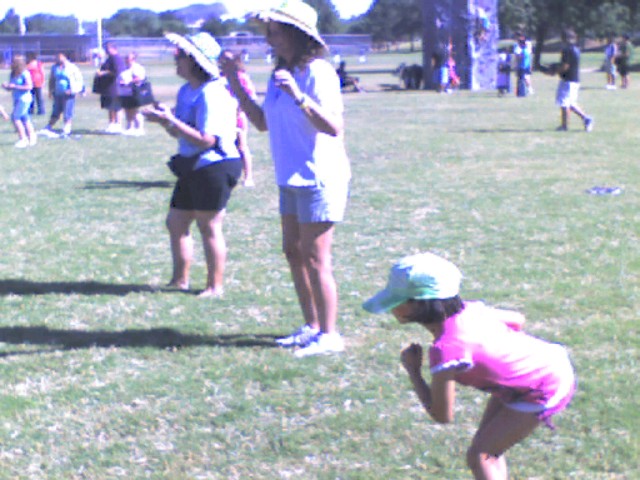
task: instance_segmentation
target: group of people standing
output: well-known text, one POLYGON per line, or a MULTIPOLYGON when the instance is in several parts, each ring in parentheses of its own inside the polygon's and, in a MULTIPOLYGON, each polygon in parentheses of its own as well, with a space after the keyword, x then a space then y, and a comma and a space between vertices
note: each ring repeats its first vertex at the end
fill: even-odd
MULTIPOLYGON (((332 268, 332 248, 336 224, 344 219, 352 174, 344 143, 344 110, 339 77, 330 63, 323 59, 328 49, 317 29, 317 11, 300 0, 287 0, 281 5, 259 14, 276 61, 262 104, 247 83, 240 64, 230 52, 223 52, 215 39, 205 32, 184 36, 171 33, 165 35, 175 46, 176 74, 185 81, 177 93, 175 108, 157 102, 141 111, 144 116, 177 140, 177 152, 168 163, 177 177, 166 220, 174 266, 169 287, 188 291, 194 243, 189 228, 195 222, 201 235, 207 264, 207 284, 200 297, 222 297, 227 250, 222 228, 228 202, 243 173, 243 152, 237 129, 245 127, 247 118, 260 132, 268 132, 278 189, 282 244, 302 314, 303 324, 277 342, 283 347, 293 347, 296 358, 339 353, 346 347, 337 325, 338 291, 332 268), (246 118, 239 121, 238 107, 246 118)), ((392 267, 387 286, 363 304, 363 309, 374 313, 391 312, 401 323, 418 322, 435 338, 428 354, 432 380, 428 384, 422 376, 423 353, 420 345, 412 345, 401 353, 401 361, 420 401, 431 418, 445 424, 454 418, 455 384, 469 385, 492 394, 466 458, 475 478, 507 479, 506 451, 566 407, 574 392, 574 374, 565 349, 522 333, 523 315, 461 300, 459 293, 461 274, 455 265, 431 253, 403 258, 392 267)), ((18 63, 6 88, 21 92, 31 90, 32 82, 18 63)), ((112 51, 102 71, 119 77, 119 65, 112 51)), ((116 88, 102 102, 114 124, 116 88)), ((75 90, 71 82, 61 82, 60 91, 71 96, 75 90)), ((16 118, 21 120, 31 104, 27 100, 16 118)), ((69 68, 61 55, 58 69, 64 72, 69 68)), ((131 79, 140 75, 132 69, 131 79)), ((30 131, 25 138, 35 138, 30 131)))
MULTIPOLYGON (((12 92, 13 110, 11 117, 18 135, 17 148, 32 146, 37 143, 37 134, 50 138, 67 138, 71 133, 76 97, 85 93, 84 79, 80 70, 63 51, 56 54, 47 83, 43 64, 34 53, 27 54, 26 58, 22 55, 15 55, 12 61, 10 79, 2 84, 3 88, 12 92), (31 115, 45 115, 46 111, 43 88, 47 85, 48 95, 52 102, 52 111, 47 125, 37 133, 34 128, 31 115), (56 130, 55 126, 62 117, 63 125, 62 130, 56 130)), ((107 110, 109 122, 105 133, 120 133, 137 136, 143 135, 143 118, 139 111, 141 106, 133 94, 134 85, 142 83, 146 77, 145 69, 137 61, 134 53, 128 54, 124 59, 118 55, 116 46, 108 42, 107 47, 108 57, 96 73, 96 77, 104 77, 108 86, 102 93, 100 99, 101 108, 107 110), (121 125, 120 113, 123 109, 125 113, 125 129, 121 125)))
POLYGON ((143 117, 140 113, 141 104, 134 91, 136 87, 141 85, 146 79, 146 70, 137 60, 136 54, 132 52, 123 57, 119 54, 117 46, 112 42, 107 42, 105 46, 107 57, 105 61, 96 72, 96 80, 100 87, 94 88, 94 92, 100 94, 100 107, 108 112, 108 125, 105 130, 106 133, 139 136, 144 135, 143 117), (122 110, 124 110, 124 129, 121 117, 122 110))
POLYGON ((171 158, 172 171, 178 176, 171 200, 167 219, 173 262, 173 272, 169 287, 185 290, 190 286, 189 274, 193 253, 190 225, 195 222, 201 234, 207 265, 207 283, 200 297, 220 297, 223 293, 223 277, 226 260, 226 245, 222 231, 225 210, 232 191, 245 171, 245 181, 253 181, 243 162, 246 151, 239 130, 245 130, 246 118, 260 131, 268 131, 278 187, 283 250, 289 266, 304 321, 292 334, 278 340, 282 346, 297 347, 295 355, 299 357, 341 352, 345 344, 337 329, 337 286, 333 275, 331 254, 335 224, 343 219, 346 209, 351 173, 344 145, 343 103, 338 75, 329 62, 323 59, 328 48, 317 30, 317 12, 302 1, 290 1, 281 7, 264 12, 258 17, 265 24, 266 36, 277 60, 268 84, 265 100, 260 105, 236 56, 227 51, 223 53, 213 37, 203 32, 186 36, 167 34, 167 38, 176 45, 176 73, 187 82, 179 90, 175 109, 161 104, 142 110, 149 121, 161 124, 168 133, 178 139, 178 154, 171 158), (238 106, 243 113, 238 118, 238 106))
POLYGON ((612 90, 616 90, 616 75, 620 74, 620 84, 621 88, 625 89, 629 87, 629 70, 633 54, 633 44, 628 34, 625 34, 619 43, 616 43, 615 35, 610 36, 605 50, 605 55, 604 68, 607 79, 606 88, 612 90))
MULTIPOLYGON (((259 14, 276 61, 262 104, 246 87, 235 57, 223 51, 207 32, 184 36, 170 33, 166 36, 176 47, 176 74, 186 81, 179 91, 174 109, 159 103, 142 111, 147 119, 162 126, 178 143, 178 152, 169 163, 177 177, 167 217, 174 271, 168 286, 187 291, 194 244, 189 229, 195 221, 202 237, 207 265, 207 283, 201 297, 222 297, 226 249, 222 228, 227 203, 242 174, 242 162, 237 140, 238 105, 258 131, 268 132, 278 188, 283 251, 287 260, 304 322, 290 334, 276 340, 281 347, 293 347, 297 357, 340 353, 346 348, 337 326, 338 289, 333 275, 331 254, 335 225, 344 218, 352 175, 344 144, 343 104, 339 77, 329 62, 323 59, 327 48, 317 29, 316 10, 299 0, 288 0, 280 6, 259 14)), ((455 384, 471 386, 492 394, 466 458, 475 478, 507 479, 505 452, 530 434, 569 404, 575 388, 574 372, 564 348, 535 338, 522 332, 523 315, 461 300, 459 293, 461 274, 453 264, 431 253, 404 258, 392 267, 387 287, 362 305, 372 313, 392 312, 400 323, 417 322, 435 337, 429 353, 431 384, 422 377, 423 352, 421 346, 413 344, 402 352, 401 359, 420 401, 431 418, 442 423, 450 422, 454 416, 455 384)))

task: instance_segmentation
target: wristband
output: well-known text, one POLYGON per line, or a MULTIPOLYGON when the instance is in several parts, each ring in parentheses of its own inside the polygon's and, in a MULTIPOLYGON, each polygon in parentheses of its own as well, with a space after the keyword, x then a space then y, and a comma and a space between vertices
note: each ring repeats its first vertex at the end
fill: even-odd
POLYGON ((306 113, 309 113, 310 107, 309 108, 308 98, 304 93, 300 98, 294 101, 297 106, 306 113))

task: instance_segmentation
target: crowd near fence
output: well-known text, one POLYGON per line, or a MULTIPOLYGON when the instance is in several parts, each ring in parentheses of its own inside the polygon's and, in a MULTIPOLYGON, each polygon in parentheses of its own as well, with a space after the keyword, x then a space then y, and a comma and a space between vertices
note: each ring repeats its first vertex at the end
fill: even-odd
MULTIPOLYGON (((52 61, 57 53, 64 52, 74 62, 91 62, 99 50, 96 35, 49 35, 29 34, 27 35, 0 35, 0 49, 3 65, 8 66, 13 55, 34 52, 44 61, 52 61)), ((176 48, 164 38, 118 37, 104 38, 104 41, 112 41, 122 53, 135 52, 141 61, 167 61, 172 57, 176 48)), ((254 35, 243 33, 217 38, 222 47, 247 55, 247 59, 252 58, 267 58, 271 50, 264 36, 254 35)), ((327 35, 323 36, 329 47, 331 54, 350 55, 361 55, 370 51, 372 43, 371 35, 327 35)))

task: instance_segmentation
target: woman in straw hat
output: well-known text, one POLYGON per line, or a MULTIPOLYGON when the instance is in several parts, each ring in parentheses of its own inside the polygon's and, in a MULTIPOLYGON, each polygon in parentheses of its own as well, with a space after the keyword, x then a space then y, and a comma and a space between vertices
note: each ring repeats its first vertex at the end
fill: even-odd
POLYGON ((429 351, 431 382, 427 384, 422 375, 423 351, 420 345, 412 344, 401 353, 401 360, 416 393, 425 410, 438 423, 450 423, 454 417, 456 383, 471 386, 491 394, 478 428, 467 454, 467 462, 476 479, 506 480, 508 476, 505 452, 528 436, 543 422, 553 429, 550 418, 567 407, 573 395, 575 387, 574 372, 564 347, 531 336, 521 331, 525 318, 520 313, 490 307, 480 302, 464 302, 458 293, 462 274, 454 264, 432 253, 424 253, 405 257, 393 265, 386 287, 363 304, 364 309, 373 313, 391 312, 401 324, 418 323, 431 333, 434 339, 429 351))
POLYGON ((295 353, 297 357, 342 352, 345 343, 337 330, 337 288, 332 269, 331 251, 335 223, 343 219, 347 201, 351 173, 343 138, 343 107, 339 79, 331 64, 322 59, 327 47, 317 29, 317 13, 312 7, 298 0, 287 0, 279 7, 256 15, 265 24, 267 40, 278 60, 269 82, 265 101, 261 106, 243 91, 232 58, 223 57, 220 62, 230 85, 251 122, 261 131, 269 131, 271 148, 280 195, 280 210, 283 238, 283 249, 288 262, 305 323, 291 335, 278 340, 281 346, 299 347, 295 353))
POLYGON ((217 64, 220 48, 215 39, 204 32, 185 37, 171 33, 165 36, 178 47, 175 56, 177 72, 187 82, 179 89, 175 110, 159 103, 142 112, 151 121, 161 124, 170 135, 178 139, 178 155, 173 156, 170 165, 172 170, 178 177, 171 200, 166 223, 169 231, 173 261, 173 276, 168 286, 184 290, 189 289, 189 274, 193 252, 193 243, 189 227, 195 221, 201 233, 207 266, 207 284, 200 297, 220 297, 223 292, 223 277, 226 259, 226 245, 222 229, 226 205, 242 171, 240 155, 235 145, 237 101, 233 99, 224 82, 220 80, 217 64))

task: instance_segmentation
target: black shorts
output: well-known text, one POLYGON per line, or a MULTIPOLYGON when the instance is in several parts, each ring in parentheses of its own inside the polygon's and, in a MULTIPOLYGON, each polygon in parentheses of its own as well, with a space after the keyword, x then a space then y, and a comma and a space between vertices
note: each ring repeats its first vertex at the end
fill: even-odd
POLYGON ((140 105, 136 98, 132 96, 120 96, 119 99, 120 105, 125 109, 130 110, 135 109, 140 107, 140 105))
POLYGON ((170 203, 171 208, 183 210, 220 211, 225 209, 233 189, 237 184, 242 172, 242 163, 240 159, 233 159, 216 162, 181 177, 177 180, 170 203))
POLYGON ((120 104, 119 97, 114 97, 105 95, 101 95, 100 99, 100 103, 101 109, 112 111, 118 111, 122 108, 120 104))

